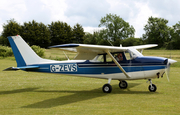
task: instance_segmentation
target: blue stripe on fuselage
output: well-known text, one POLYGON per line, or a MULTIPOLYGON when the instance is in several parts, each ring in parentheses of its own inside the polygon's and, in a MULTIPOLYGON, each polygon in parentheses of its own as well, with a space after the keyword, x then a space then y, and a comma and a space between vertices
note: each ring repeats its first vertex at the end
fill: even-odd
MULTIPOLYGON (((77 63, 57 63, 55 64, 46 64, 30 65, 33 66, 39 66, 39 69, 26 69, 26 71, 43 72, 51 73, 68 74, 103 74, 101 73, 105 74, 120 73, 122 73, 122 71, 116 66, 96 66, 92 67, 94 66, 88 67, 79 67, 77 63)), ((122 66, 126 72, 131 72, 146 71, 162 69, 166 68, 165 67, 165 65, 151 65, 149 66, 122 66)))

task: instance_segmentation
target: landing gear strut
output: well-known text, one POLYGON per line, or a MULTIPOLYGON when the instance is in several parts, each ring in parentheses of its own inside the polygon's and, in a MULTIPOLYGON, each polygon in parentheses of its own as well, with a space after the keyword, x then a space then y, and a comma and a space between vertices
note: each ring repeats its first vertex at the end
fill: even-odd
POLYGON ((152 83, 151 79, 147 80, 151 83, 150 84, 148 88, 150 92, 155 92, 157 89, 156 85, 152 84, 152 83))
POLYGON ((102 88, 103 92, 106 93, 111 93, 112 90, 112 86, 110 85, 111 79, 110 77, 108 80, 108 84, 105 84, 102 88))

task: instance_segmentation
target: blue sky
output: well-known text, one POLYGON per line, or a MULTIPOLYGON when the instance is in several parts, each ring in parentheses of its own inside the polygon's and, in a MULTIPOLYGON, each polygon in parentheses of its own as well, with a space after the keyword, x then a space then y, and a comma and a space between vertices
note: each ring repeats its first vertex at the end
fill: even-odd
POLYGON ((118 15, 135 28, 136 32, 135 33, 135 37, 141 37, 145 33, 143 29, 145 24, 147 24, 147 21, 150 16, 168 19, 169 21, 168 25, 170 26, 174 25, 180 21, 180 17, 179 13, 180 9, 179 4, 180 6, 180 0, 0 0, 0 34, 3 30, 3 24, 8 22, 6 21, 14 18, 18 23, 22 24, 26 22, 34 20, 38 22, 41 22, 45 24, 49 24, 53 21, 62 21, 67 23, 72 26, 73 26, 77 23, 81 24, 86 32, 91 32, 99 30, 98 26, 101 18, 110 13, 118 15))

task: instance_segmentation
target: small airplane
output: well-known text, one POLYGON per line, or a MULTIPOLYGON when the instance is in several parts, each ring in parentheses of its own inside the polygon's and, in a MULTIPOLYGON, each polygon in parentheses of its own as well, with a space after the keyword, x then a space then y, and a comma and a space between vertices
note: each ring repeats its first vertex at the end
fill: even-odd
POLYGON ((161 57, 153 57, 143 56, 142 53, 143 49, 158 46, 155 44, 143 45, 137 46, 125 47, 119 46, 121 47, 108 46, 98 45, 76 44, 67 44, 51 46, 48 48, 54 48, 59 49, 64 51, 77 52, 77 54, 73 60, 59 61, 44 59, 38 56, 22 38, 19 34, 16 36, 12 36, 8 37, 11 46, 17 63, 17 67, 10 67, 6 69, 6 71, 13 70, 20 70, 36 72, 54 73, 71 75, 87 77, 97 78, 108 79, 108 83, 103 86, 102 89, 104 93, 109 93, 112 91, 112 87, 110 84, 111 80, 119 80, 119 86, 121 89, 125 89, 129 86, 125 80, 129 80, 148 79, 150 84, 148 88, 150 92, 155 92, 157 88, 156 85, 152 84, 152 80, 150 79, 156 78, 163 77, 164 73, 168 71, 169 65, 178 61, 170 59, 161 57))

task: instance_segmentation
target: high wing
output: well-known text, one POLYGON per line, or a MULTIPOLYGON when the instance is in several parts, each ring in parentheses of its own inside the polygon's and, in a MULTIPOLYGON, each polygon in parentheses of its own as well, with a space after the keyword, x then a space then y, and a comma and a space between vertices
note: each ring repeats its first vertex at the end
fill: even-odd
POLYGON ((66 44, 62 45, 51 46, 48 48, 59 48, 61 50, 73 52, 77 52, 78 53, 76 57, 75 58, 75 59, 80 60, 90 60, 95 59, 93 58, 99 54, 102 54, 107 52, 104 50, 109 50, 109 52, 120 52, 125 51, 129 48, 123 47, 116 47, 110 46, 96 45, 80 44, 66 44))
POLYGON ((129 49, 135 49, 142 50, 147 48, 151 48, 157 46, 156 44, 141 45, 137 46, 123 47, 106 46, 100 45, 96 45, 80 44, 65 44, 61 45, 57 45, 48 47, 51 48, 55 48, 60 50, 72 52, 76 52, 78 53, 76 57, 75 58, 75 59, 80 60, 90 60, 95 59, 93 58, 99 54, 108 53, 106 52, 107 50, 112 53, 113 52, 120 52, 127 51, 129 49))

